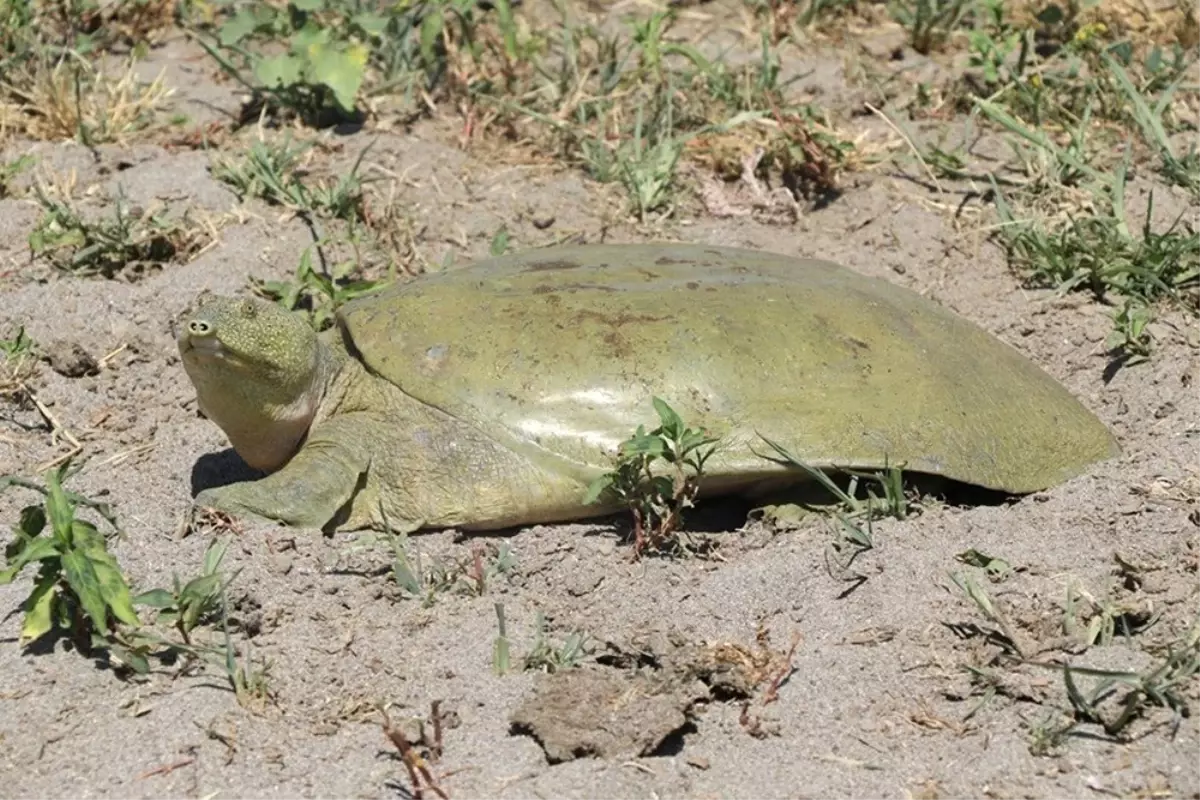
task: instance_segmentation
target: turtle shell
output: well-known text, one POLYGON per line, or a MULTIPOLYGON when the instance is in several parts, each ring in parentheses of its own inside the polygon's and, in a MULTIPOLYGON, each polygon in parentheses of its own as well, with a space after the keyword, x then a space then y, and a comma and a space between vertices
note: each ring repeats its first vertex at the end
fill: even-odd
POLYGON ((590 472, 609 467, 616 448, 640 424, 657 425, 650 398, 662 397, 692 426, 703 426, 722 438, 721 452, 707 464, 710 477, 767 472, 765 435, 816 467, 880 468, 889 464, 1015 494, 1041 490, 1081 473, 1092 463, 1117 455, 1119 446, 1105 426, 1061 385, 1013 348, 947 309, 905 288, 827 262, 735 248, 665 243, 558 247, 507 255, 410 281, 348 304, 340 312, 341 333, 368 369, 415 398, 549 463, 590 472))

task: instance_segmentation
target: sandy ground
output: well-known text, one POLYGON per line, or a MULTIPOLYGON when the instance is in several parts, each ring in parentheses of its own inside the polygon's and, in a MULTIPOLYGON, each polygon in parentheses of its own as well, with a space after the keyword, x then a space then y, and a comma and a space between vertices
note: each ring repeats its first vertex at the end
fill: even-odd
MULTIPOLYGON (((1169 311, 1157 324, 1162 344, 1151 362, 1106 375, 1109 310, 1085 297, 1024 289, 980 229, 977 197, 954 219, 967 187, 943 181, 941 194, 888 167, 847 177, 843 197, 790 223, 714 218, 686 191, 673 218, 647 228, 626 218, 616 193, 562 167, 509 165, 458 148, 452 125, 424 121, 411 129, 336 137, 335 163, 348 163, 372 140, 370 161, 399 176, 394 201, 421 224, 415 241, 430 264, 481 257, 502 223, 519 249, 573 233, 584 241, 670 239, 745 246, 833 260, 931 296, 1021 350, 1066 385, 1115 431, 1125 454, 1064 485, 999 506, 931 506, 909 519, 875 524, 876 547, 853 564, 861 584, 838 579, 825 568, 832 527, 821 519, 784 531, 715 510, 696 520, 717 532, 719 558, 630 562, 623 521, 535 527, 493 535, 422 534, 412 542, 428 560, 467 561, 475 547, 511 547, 516 566, 492 578, 483 595, 444 590, 430 606, 402 594, 390 578, 387 548, 353 549, 356 535, 237 525, 225 566, 242 570, 230 590, 240 646, 269 661, 274 702, 259 710, 241 707, 217 670, 123 676, 60 643, 26 651, 17 642, 28 574, 0 592, 0 793, 7 797, 405 797, 409 781, 381 730, 375 703, 391 702, 393 718, 424 716, 436 699, 448 717, 434 771, 452 797, 1200 797, 1200 727, 1154 707, 1117 742, 1092 723, 1045 747, 1044 732, 1072 718, 1061 670, 999 662, 986 619, 948 576, 961 571, 985 586, 1041 661, 1068 658, 1073 666, 1142 671, 1162 660, 1162 646, 1183 636, 1196 619, 1200 411, 1194 320, 1169 311), (697 661, 721 642, 760 652, 759 632, 777 652, 800 640, 776 702, 762 704, 769 680, 751 688, 747 712, 737 690, 694 679, 697 661), (515 661, 531 650, 540 612, 556 642, 577 628, 590 634, 586 664, 548 679, 536 671, 493 672, 494 604, 503 603, 515 661), (1085 596, 1080 619, 1117 604, 1130 621, 1160 613, 1154 624, 1100 648, 1063 646, 1064 607, 1071 587, 1085 596), (1006 559, 1016 571, 995 584, 955 558, 970 547, 1006 559), (620 718, 601 723, 602 706, 620 718), (973 681, 968 666, 992 677, 973 681)), ((0 199, 0 337, 21 326, 47 350, 78 346, 103 363, 96 374, 71 378, 45 363, 31 383, 38 398, 82 444, 84 467, 70 488, 114 504, 128 534, 113 549, 137 590, 196 573, 215 528, 179 532, 195 489, 240 473, 220 431, 199 415, 175 349, 170 322, 203 290, 247 292, 247 278, 287 278, 311 238, 304 224, 254 202, 242 205, 208 173, 209 153, 147 144, 125 147, 43 143, 10 147, 7 157, 32 151, 43 169, 75 173, 97 209, 121 187, 132 202, 217 214, 240 210, 201 257, 132 279, 70 278, 29 257, 25 240, 39 214, 27 199, 0 199)), ((196 53, 177 42, 151 55, 148 74, 169 62, 175 105, 201 123, 237 106, 236 97, 196 53)), ((0 402, 0 473, 28 473, 65 450, 30 403, 0 402)), ((847 77, 844 51, 811 47, 790 66, 815 72, 802 86, 832 108, 853 109, 866 91, 847 77)), ((14 488, 0 495, 0 518, 10 524, 34 495, 14 488)), ((1167 218, 1186 207, 1186 196, 1160 184, 1155 208, 1167 218)), ((869 116, 854 123, 871 137, 888 134, 869 116)), ((1143 176, 1131 186, 1137 204, 1153 185, 1143 176)), ((1195 678, 1179 690, 1196 701, 1195 678)))

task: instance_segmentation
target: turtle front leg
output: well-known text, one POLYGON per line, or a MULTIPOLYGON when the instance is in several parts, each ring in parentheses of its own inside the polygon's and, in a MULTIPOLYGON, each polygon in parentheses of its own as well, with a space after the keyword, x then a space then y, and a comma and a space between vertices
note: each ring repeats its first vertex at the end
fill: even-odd
POLYGON ((207 489, 195 496, 194 505, 228 512, 240 516, 252 516, 300 527, 326 529, 342 524, 352 499, 365 485, 371 460, 369 449, 358 443, 367 422, 365 414, 346 414, 319 424, 302 447, 283 468, 261 479, 207 489))

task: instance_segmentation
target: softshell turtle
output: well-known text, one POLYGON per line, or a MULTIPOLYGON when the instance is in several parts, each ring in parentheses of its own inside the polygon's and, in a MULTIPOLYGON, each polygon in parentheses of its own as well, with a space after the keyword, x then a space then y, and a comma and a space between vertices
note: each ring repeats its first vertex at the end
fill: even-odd
POLYGON ((391 526, 489 529, 610 514, 612 506, 583 504, 587 483, 610 468, 616 448, 642 422, 653 428, 652 396, 662 397, 688 422, 722 438, 707 466, 701 496, 746 492, 808 476, 767 458, 761 434, 819 468, 883 468, 886 463, 1016 495, 1046 489, 1120 452, 1109 430, 1058 383, 1011 347, 935 303, 906 289, 829 263, 743 249, 683 244, 563 246, 503 256, 396 285, 341 307, 334 326, 318 336, 303 317, 261 300, 209 296, 181 321, 179 348, 203 412, 225 432, 237 453, 265 477, 201 491, 195 504, 325 530, 391 526))

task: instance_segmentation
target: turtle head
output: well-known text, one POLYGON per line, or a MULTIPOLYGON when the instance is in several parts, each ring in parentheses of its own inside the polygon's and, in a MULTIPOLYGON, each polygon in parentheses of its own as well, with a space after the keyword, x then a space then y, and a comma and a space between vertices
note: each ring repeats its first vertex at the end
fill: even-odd
POLYGON ((323 396, 329 373, 326 349, 309 323, 302 316, 260 299, 205 295, 180 321, 176 335, 183 366, 195 388, 201 410, 226 433, 235 450, 253 468, 271 471, 283 465, 295 452, 305 435, 323 396))

